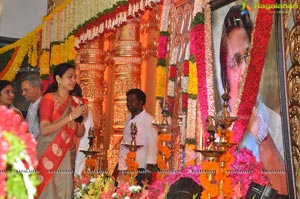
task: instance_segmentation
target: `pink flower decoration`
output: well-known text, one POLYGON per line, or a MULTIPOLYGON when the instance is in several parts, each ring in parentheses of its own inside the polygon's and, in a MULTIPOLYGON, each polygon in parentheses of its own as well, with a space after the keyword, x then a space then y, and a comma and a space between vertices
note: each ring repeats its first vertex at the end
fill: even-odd
MULTIPOLYGON (((15 113, 12 109, 8 109, 8 108, 4 106, 0 106, 0 142, 1 146, 0 155, 0 171, 6 171, 6 154, 10 151, 11 143, 5 139, 5 131, 18 137, 25 148, 25 154, 29 156, 30 161, 23 161, 24 165, 28 168, 30 162, 35 170, 38 163, 37 159, 36 148, 36 142, 32 134, 27 132, 28 124, 24 121, 22 121, 21 117, 15 113)), ((0 172, 0 198, 6 196, 6 189, 5 191, 6 185, 6 172, 0 172)))
POLYGON ((166 186, 167 184, 170 188, 170 186, 182 177, 188 177, 193 179, 196 183, 200 184, 199 180, 199 176, 201 171, 201 167, 199 166, 187 166, 189 167, 185 167, 183 170, 179 171, 170 172, 166 177, 160 180, 157 180, 150 185, 149 186, 148 188, 149 192, 148 197, 152 199, 157 198, 163 198, 166 186))
POLYGON ((158 53, 158 58, 161 59, 165 59, 166 57, 167 49, 167 45, 168 37, 164 35, 161 35, 159 38, 158 53))
POLYGON ((233 164, 231 164, 231 171, 230 175, 232 179, 233 187, 237 186, 239 184, 244 185, 239 188, 242 194, 244 198, 246 194, 249 186, 251 182, 255 182, 259 184, 264 185, 268 184, 267 175, 263 172, 263 168, 261 162, 256 162, 256 158, 254 156, 252 152, 245 148, 241 148, 240 150, 235 152, 234 155, 235 160, 233 164))

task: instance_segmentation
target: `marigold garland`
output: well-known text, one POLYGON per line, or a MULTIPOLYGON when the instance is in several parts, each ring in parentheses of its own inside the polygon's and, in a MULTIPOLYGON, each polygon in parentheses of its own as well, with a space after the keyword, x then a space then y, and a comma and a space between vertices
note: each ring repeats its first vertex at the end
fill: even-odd
POLYGON ((87 158, 85 161, 86 169, 91 171, 95 169, 97 164, 95 159, 91 158, 87 158))
POLYGON ((167 163, 171 156, 171 151, 169 147, 164 145, 163 143, 166 143, 171 141, 171 135, 168 133, 162 133, 158 135, 158 150, 157 161, 157 165, 161 173, 158 173, 157 177, 158 179, 162 179, 165 175, 165 172, 169 169, 167 163))
POLYGON ((138 168, 138 164, 139 163, 135 162, 136 156, 136 152, 132 151, 130 152, 128 152, 126 157, 125 161, 127 165, 127 172, 125 176, 125 180, 128 182, 133 182, 136 176, 137 176, 138 168))
POLYGON ((55 53, 52 57, 52 50, 51 55, 51 64, 56 65, 66 61, 74 60, 75 54, 74 49, 66 47, 65 45, 74 47, 89 40, 93 39, 98 36, 107 31, 110 31, 120 26, 126 22, 128 16, 139 17, 141 12, 161 2, 156 0, 152 0, 148 1, 142 0, 132 2, 111 0, 107 1, 91 0, 92 1, 81 2, 77 0, 65 0, 61 5, 56 7, 51 13, 42 19, 42 24, 37 27, 25 36, 14 43, 0 48, 0 55, 10 50, 19 47, 19 52, 12 61, 10 67, 6 66, 5 69, 6 73, 2 79, 6 79, 12 81, 21 66, 25 56, 28 55, 28 63, 33 66, 37 66, 39 61, 39 51, 38 46, 42 46, 42 50, 49 49, 50 43, 63 41, 70 36, 73 37, 70 42, 70 46, 68 43, 63 43, 57 48, 60 48, 59 52, 63 53, 60 58, 55 53), (75 34, 78 36, 75 38, 75 34))
POLYGON ((167 48, 168 34, 165 32, 161 32, 160 34, 158 46, 158 60, 156 70, 156 97, 159 98, 165 97, 166 77, 167 71, 166 66, 166 62, 167 48))
POLYGON ((46 49, 42 51, 39 62, 40 71, 40 75, 43 77, 44 76, 49 75, 50 69, 49 71, 50 61, 50 51, 46 49))
MULTIPOLYGON (((196 127, 195 123, 196 119, 197 105, 198 82, 197 75, 197 68, 194 56, 190 55, 189 63, 189 67, 188 69, 189 73, 187 89, 187 93, 188 97, 187 102, 187 138, 195 138, 196 127)), ((193 47, 193 43, 191 41, 191 48, 193 47)), ((193 51, 191 49, 191 54, 192 54, 193 51)))
POLYGON ((15 59, 15 58, 17 55, 19 48, 20 47, 17 47, 15 48, 10 60, 9 61, 6 65, 4 69, 0 72, 0 79, 3 79, 4 75, 6 75, 10 68, 12 64, 15 59))
POLYGON ((193 99, 197 98, 198 90, 198 84, 197 73, 197 69, 196 62, 192 61, 190 61, 189 64, 189 77, 188 88, 188 92, 189 98, 191 98, 193 99))
POLYGON ((218 186, 219 181, 211 182, 209 181, 208 176, 209 175, 216 175, 217 172, 219 172, 219 163, 217 162, 204 161, 201 165, 202 167, 202 172, 200 173, 200 177, 199 177, 201 185, 202 185, 204 190, 203 191, 201 195, 201 199, 205 199, 209 198, 208 195, 210 195, 210 198, 214 198, 218 196, 219 195, 218 186))
POLYGON ((164 97, 165 88, 166 82, 166 67, 160 66, 161 65, 157 66, 156 71, 156 97, 159 98, 164 97))
POLYGON ((185 144, 185 166, 195 166, 195 155, 196 155, 194 150, 196 149, 196 145, 194 144, 185 144))
MULTIPOLYGON (((200 174, 200 180, 203 186, 203 182, 205 191, 201 198, 206 198, 209 193, 212 199, 213 198, 217 197, 217 196, 226 198, 230 198, 233 194, 232 180, 230 174, 231 165, 234 161, 234 157, 233 156, 230 152, 230 150, 228 150, 220 156, 218 162, 213 162, 205 161, 202 163, 203 173, 200 174), (205 177, 207 178, 208 173, 210 173, 214 172, 214 182, 212 183, 207 180, 209 179, 205 179, 205 177), (217 193, 212 190, 216 188, 216 186, 218 191, 217 193), (219 186, 219 184, 222 180, 222 187, 219 186), (222 162, 222 167, 221 165, 222 162)), ((233 134, 231 130, 227 129, 225 130, 225 135, 228 139, 228 143, 232 143, 232 138, 233 134)), ((217 132, 220 137, 221 135, 222 129, 218 129, 217 132)))

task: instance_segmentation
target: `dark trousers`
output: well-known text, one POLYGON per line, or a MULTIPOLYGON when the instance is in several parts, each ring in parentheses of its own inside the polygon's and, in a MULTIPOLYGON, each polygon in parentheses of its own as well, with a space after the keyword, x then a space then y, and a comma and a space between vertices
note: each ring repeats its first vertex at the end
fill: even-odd
POLYGON ((138 173, 135 179, 136 179, 137 183, 137 185, 141 186, 142 188, 143 186, 143 182, 141 181, 145 180, 146 174, 146 170, 142 168, 138 168, 138 173))

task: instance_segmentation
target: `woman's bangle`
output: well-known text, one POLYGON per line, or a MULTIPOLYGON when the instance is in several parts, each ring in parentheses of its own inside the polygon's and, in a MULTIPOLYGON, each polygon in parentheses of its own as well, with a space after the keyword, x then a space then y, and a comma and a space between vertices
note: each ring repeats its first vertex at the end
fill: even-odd
POLYGON ((69 116, 69 120, 72 121, 72 118, 70 113, 69 116))

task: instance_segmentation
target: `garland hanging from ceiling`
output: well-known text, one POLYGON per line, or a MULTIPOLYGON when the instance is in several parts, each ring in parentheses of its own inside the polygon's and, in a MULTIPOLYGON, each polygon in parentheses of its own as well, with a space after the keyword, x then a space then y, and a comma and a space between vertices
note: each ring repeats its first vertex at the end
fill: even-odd
POLYGON ((159 0, 131 0, 127 1, 111 0, 90 0, 86 1, 76 0, 65 0, 61 5, 56 7, 51 13, 42 19, 42 24, 22 38, 12 44, 0 48, 0 58, 2 63, 6 63, 6 65, 1 67, 0 76, 4 79, 12 81, 20 68, 25 58, 28 57, 28 64, 34 67, 39 67, 41 75, 45 79, 49 74, 50 68, 64 62, 72 62, 75 58, 75 48, 80 48, 81 45, 88 41, 96 38, 109 31, 113 31, 124 24, 127 19, 140 17, 146 9, 150 9, 161 1, 159 0), (15 52, 8 56, 7 52, 15 52))

